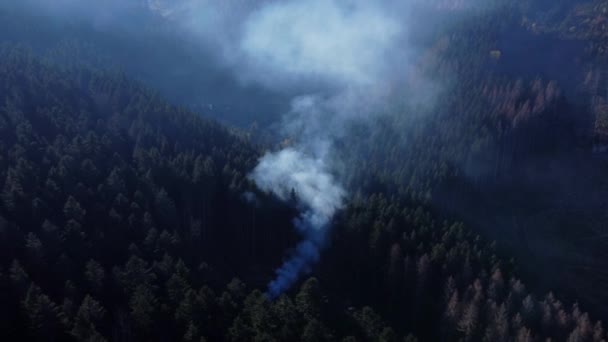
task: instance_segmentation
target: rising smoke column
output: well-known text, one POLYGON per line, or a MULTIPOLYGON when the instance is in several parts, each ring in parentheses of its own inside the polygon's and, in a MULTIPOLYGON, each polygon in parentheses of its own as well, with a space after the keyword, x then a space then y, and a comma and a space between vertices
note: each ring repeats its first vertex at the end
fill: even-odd
POLYGON ((316 85, 315 93, 303 94, 293 99, 291 111, 284 116, 282 134, 294 143, 289 147, 264 155, 250 176, 262 190, 270 192, 286 202, 295 194, 301 213, 293 224, 303 238, 293 253, 276 272, 277 276, 268 286, 268 295, 273 299, 286 290, 319 259, 321 250, 325 245, 333 216, 343 206, 346 194, 343 185, 332 173, 332 166, 335 156, 333 144, 343 134, 345 123, 370 115, 370 104, 377 102, 385 86, 383 80, 386 75, 387 55, 396 51, 395 44, 402 28, 380 7, 353 1, 336 1, 309 0, 271 3, 250 15, 245 25, 240 48, 247 61, 249 73, 245 75, 271 87, 301 83, 316 85))
POLYGON ((261 189, 272 192, 286 202, 295 193, 302 211, 299 217, 294 221, 294 225, 304 239, 297 247, 292 256, 277 271, 277 278, 269 284, 268 293, 270 297, 274 298, 290 287, 303 272, 307 272, 310 265, 319 259, 319 254, 325 243, 327 232, 331 219, 337 210, 343 206, 345 191, 327 171, 327 167, 322 159, 316 159, 306 155, 299 151, 292 148, 287 148, 277 152, 266 154, 254 170, 251 175, 261 189))

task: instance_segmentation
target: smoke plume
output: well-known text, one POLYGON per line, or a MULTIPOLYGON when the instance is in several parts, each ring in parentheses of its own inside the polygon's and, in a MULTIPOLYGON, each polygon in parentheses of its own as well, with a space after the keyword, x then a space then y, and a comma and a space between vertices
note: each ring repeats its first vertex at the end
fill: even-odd
POLYGON ((349 121, 362 119, 372 114, 373 106, 382 96, 392 79, 389 75, 395 56, 402 55, 397 43, 403 38, 403 27, 381 6, 356 2, 346 2, 313 0, 271 3, 252 13, 246 21, 239 49, 248 67, 246 76, 271 87, 282 86, 293 87, 300 82, 315 90, 313 94, 301 94, 293 99, 291 111, 284 116, 282 133, 291 143, 289 147, 264 155, 250 176, 261 189, 272 193, 284 200, 296 200, 302 212, 293 223, 303 238, 290 257, 277 271, 276 279, 269 284, 268 295, 275 298, 288 288, 319 259, 321 250, 325 245, 333 216, 343 206, 346 192, 340 181, 332 172, 336 157, 333 144, 344 132, 344 127, 349 121))
POLYGON ((293 148, 287 148, 280 151, 266 154, 262 159, 251 175, 261 189, 272 192, 283 200, 297 200, 302 211, 299 217, 294 221, 294 225, 304 239, 297 247, 293 254, 277 272, 277 278, 269 284, 268 293, 273 298, 289 288, 298 278, 302 273, 308 271, 309 266, 318 260, 320 251, 326 241, 326 231, 335 212, 342 207, 345 194, 344 190, 328 171, 324 159, 311 157, 293 148))

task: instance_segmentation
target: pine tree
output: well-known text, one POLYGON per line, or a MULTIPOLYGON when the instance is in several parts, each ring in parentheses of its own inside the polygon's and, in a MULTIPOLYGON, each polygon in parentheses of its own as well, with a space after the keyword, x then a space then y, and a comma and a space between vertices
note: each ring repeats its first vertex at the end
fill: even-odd
POLYGON ((77 222, 82 223, 86 213, 86 210, 83 209, 80 204, 73 196, 69 196, 64 206, 63 210, 66 220, 73 220, 77 222))
POLYGON ((299 292, 296 297, 296 306, 298 310, 307 320, 318 319, 320 318, 321 310, 321 301, 319 283, 316 278, 310 278, 304 282, 299 292))
POLYGON ((23 308, 28 321, 29 331, 33 338, 37 340, 54 340, 61 336, 66 324, 65 318, 61 310, 47 295, 43 294, 40 288, 33 283, 29 288, 25 297, 22 303, 23 308))
POLYGON ((105 278, 105 271, 101 265, 97 261, 93 260, 89 260, 86 265, 85 276, 88 282, 90 287, 93 292, 99 294, 102 290, 104 286, 105 278))
POLYGON ((107 341, 99 332, 98 329, 102 324, 105 314, 105 310, 98 301, 94 300, 91 296, 86 295, 83 300, 74 319, 74 322, 71 334, 81 341, 98 341, 96 342, 107 341))

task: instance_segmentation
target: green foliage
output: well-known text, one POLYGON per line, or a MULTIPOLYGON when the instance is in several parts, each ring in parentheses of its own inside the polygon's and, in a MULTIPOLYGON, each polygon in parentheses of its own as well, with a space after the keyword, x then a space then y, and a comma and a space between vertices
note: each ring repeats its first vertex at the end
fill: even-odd
POLYGON ((567 136, 558 130, 537 140, 528 137, 546 128, 543 119, 567 114, 556 83, 536 78, 507 79, 487 72, 488 53, 495 49, 496 36, 514 22, 508 15, 481 15, 473 23, 463 24, 438 39, 428 62, 419 69, 450 90, 432 110, 409 104, 387 110, 371 133, 360 127, 362 138, 343 148, 345 163, 353 165, 351 201, 336 219, 331 248, 323 254, 323 261, 297 289, 271 301, 260 290, 270 279, 285 250, 298 239, 291 226, 297 210, 258 191, 245 176, 256 163, 261 152, 241 132, 229 130, 185 109, 170 105, 157 94, 119 74, 68 66, 61 69, 23 49, 8 44, 0 50, 0 182, 0 298, 3 302, 0 314, 12 327, 0 330, 2 340, 51 340, 108 341, 112 340, 259 341, 380 341, 456 340, 517 341, 538 340, 601 340, 606 337, 601 323, 593 321, 576 306, 568 307, 553 296, 537 297, 527 291, 515 273, 515 265, 501 259, 493 244, 486 243, 469 229, 436 213, 430 205, 440 191, 452 186, 458 191, 470 190, 460 177, 480 165, 483 171, 465 175, 475 184, 486 184, 519 167, 516 160, 547 152, 547 146, 567 136), (258 201, 254 204, 242 200, 244 192, 254 192, 258 201))
POLYGON ((105 314, 105 310, 98 301, 94 300, 91 296, 87 295, 83 300, 74 320, 74 325, 72 329, 71 334, 79 340, 86 341, 103 341, 107 340, 98 332, 98 327, 102 325, 105 314))
POLYGON ((56 305, 48 296, 44 294, 38 286, 32 284, 28 290, 25 298, 22 303, 23 309, 28 320, 28 328, 30 336, 36 340, 58 339, 62 334, 65 328, 65 318, 61 308, 56 305))
POLYGON ((155 94, 119 75, 78 69, 63 70, 33 58, 29 52, 13 46, 3 46, 0 52, 0 116, 2 123, 0 146, 3 185, 0 209, 0 267, 7 272, 1 276, 7 287, 7 301, 3 308, 14 320, 13 328, 1 331, 9 338, 31 334, 33 339, 47 334, 52 338, 70 335, 79 340, 112 340, 115 326, 122 337, 201 340, 225 335, 239 311, 247 293, 243 282, 235 278, 219 297, 205 283, 228 282, 232 275, 217 274, 207 261, 235 263, 244 257, 260 265, 275 260, 293 240, 290 225, 296 211, 259 192, 258 199, 266 207, 258 212, 240 197, 244 191, 258 192, 242 177, 256 162, 257 151, 242 138, 213 122, 206 121, 186 110, 168 105, 155 94), (251 233, 265 231, 267 226, 280 232, 267 240, 251 233))

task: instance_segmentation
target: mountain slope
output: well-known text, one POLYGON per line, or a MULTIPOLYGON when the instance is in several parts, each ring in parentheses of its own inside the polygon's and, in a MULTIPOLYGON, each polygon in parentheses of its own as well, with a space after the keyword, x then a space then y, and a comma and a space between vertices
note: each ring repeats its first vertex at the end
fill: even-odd
POLYGON ((244 138, 190 112, 169 105, 152 92, 122 76, 77 69, 59 69, 18 48, 7 46, 0 55, 0 92, 3 105, 0 114, 0 174, 4 180, 0 208, 0 267, 2 335, 8 340, 203 340, 325 340, 414 341, 413 333, 422 340, 512 340, 586 338, 598 341, 605 337, 601 323, 594 323, 575 305, 570 309, 551 295, 536 300, 515 277, 514 265, 499 258, 493 247, 459 224, 444 219, 411 201, 381 195, 355 195, 336 221, 331 246, 312 278, 302 283, 300 289, 270 302, 262 292, 286 249, 297 241, 290 224, 297 210, 260 193, 245 177, 257 158, 257 150, 244 138))
MULTIPOLYGON (((264 209, 256 210, 242 195, 253 189, 244 176, 256 160, 257 152, 248 142, 218 125, 160 100, 157 95, 122 77, 81 70, 66 71, 51 67, 18 48, 8 47, 2 50, 0 61, 2 107, 0 119, 1 141, 0 175, 3 179, 1 214, 2 218, 2 273, 12 277, 23 266, 29 275, 7 294, 10 301, 5 322, 11 326, 10 316, 19 321, 25 318, 10 313, 21 312, 20 302, 28 292, 42 290, 53 298, 62 298, 69 287, 75 287, 72 305, 78 305, 82 299, 78 293, 95 293, 111 313, 128 303, 130 292, 112 286, 107 279, 120 273, 118 266, 137 256, 151 260, 168 260, 173 264, 179 260, 189 267, 202 269, 193 280, 199 281, 207 261, 219 267, 219 272, 209 270, 208 280, 222 282, 240 270, 245 274, 257 266, 279 259, 285 245, 294 239, 291 229, 292 209, 262 195, 251 194, 264 209), (83 271, 95 265, 94 286, 83 271), (106 305, 105 300, 119 304, 117 308, 106 305), (243 266, 242 258, 246 258, 251 262, 243 266), (169 256, 178 251, 175 261, 169 256)), ((6 330, 10 336, 13 329, 26 328, 21 323, 6 330)), ((269 266, 261 271, 271 273, 269 266)))

